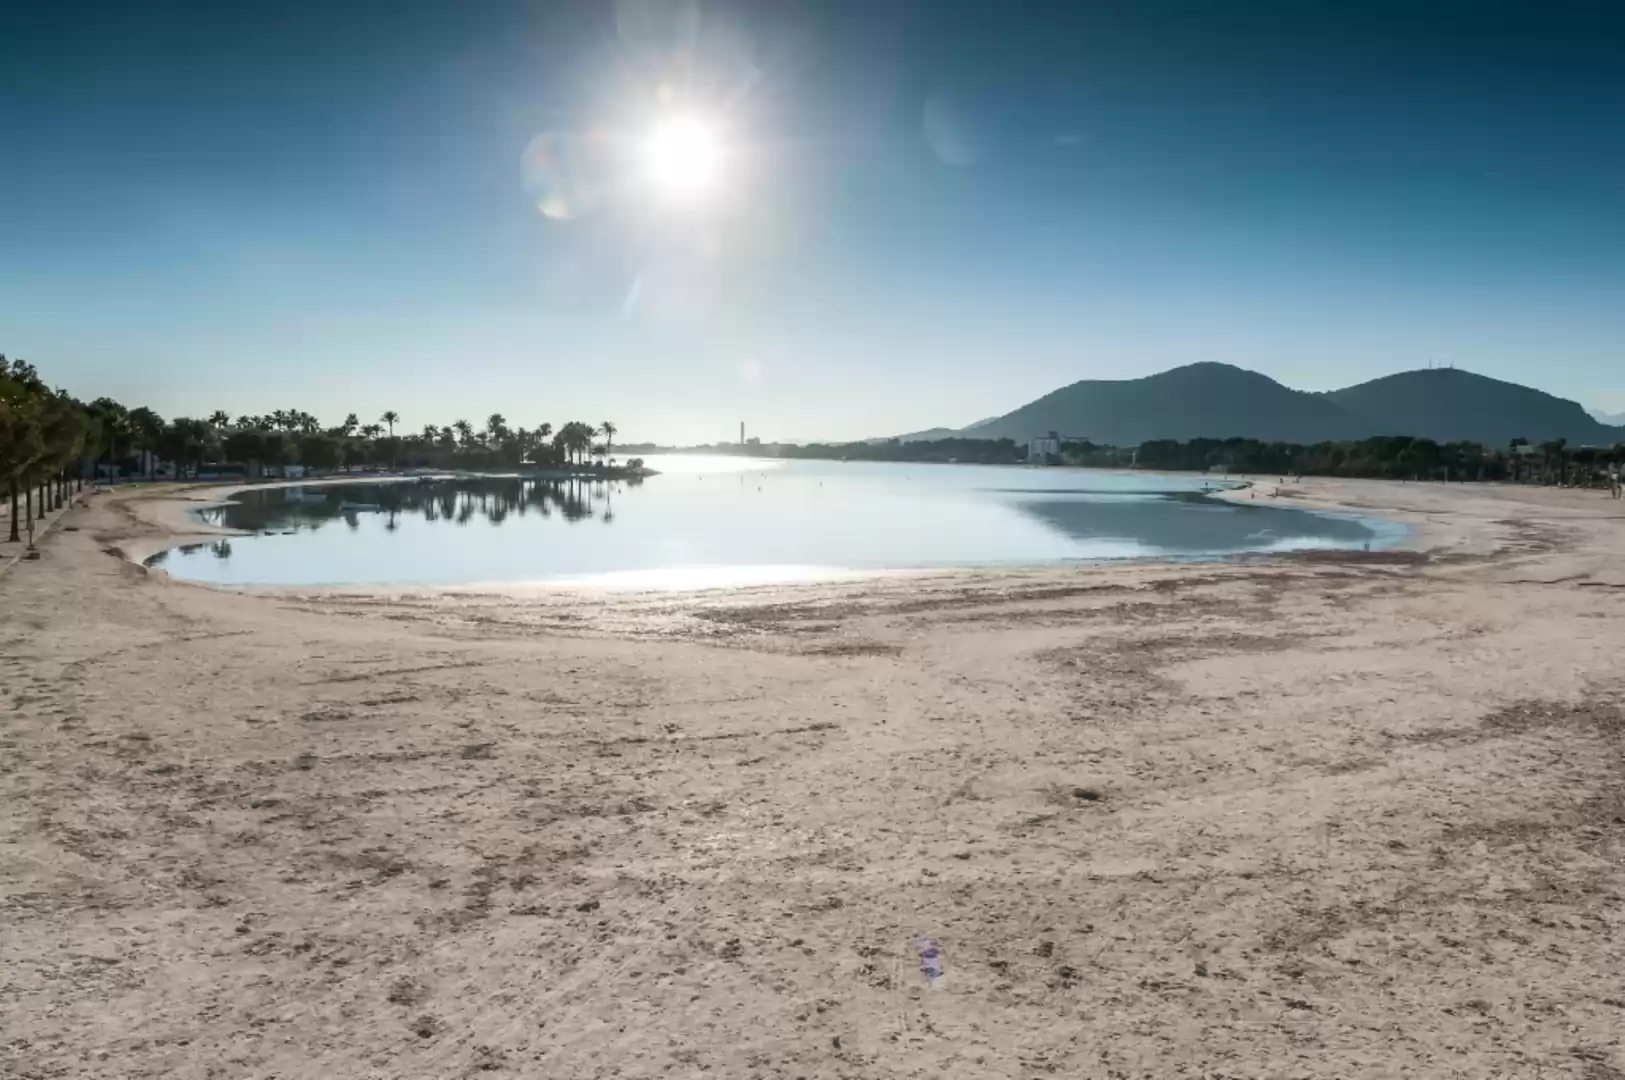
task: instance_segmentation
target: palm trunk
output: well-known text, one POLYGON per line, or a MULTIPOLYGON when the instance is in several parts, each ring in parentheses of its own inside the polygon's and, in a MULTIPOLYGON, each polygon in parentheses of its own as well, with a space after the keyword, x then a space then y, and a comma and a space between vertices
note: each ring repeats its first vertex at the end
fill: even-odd
POLYGON ((16 477, 12 477, 9 482, 10 508, 10 519, 9 542, 20 542, 18 486, 16 477))
POLYGON ((46 498, 47 484, 44 480, 39 483, 39 499, 38 520, 44 520, 47 515, 47 496, 46 498))
POLYGON ((26 487, 25 494, 25 512, 27 520, 31 522, 34 518, 34 487, 31 483, 26 487))

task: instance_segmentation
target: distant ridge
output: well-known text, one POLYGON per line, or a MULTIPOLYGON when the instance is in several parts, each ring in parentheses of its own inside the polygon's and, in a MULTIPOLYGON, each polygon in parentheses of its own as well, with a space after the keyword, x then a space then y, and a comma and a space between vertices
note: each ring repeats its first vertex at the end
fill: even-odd
POLYGON ((1562 437, 1574 445, 1608 445, 1625 440, 1625 427, 1602 424, 1576 403, 1530 388, 1449 367, 1402 372, 1325 394, 1294 390, 1256 372, 1226 364, 1202 362, 1137 379, 1081 381, 1058 389, 1004 415, 957 430, 942 428, 901 436, 905 440, 954 437, 1029 439, 1052 431, 1102 444, 1130 446, 1151 440, 1240 437, 1307 444, 1393 434, 1417 435, 1441 442, 1471 440, 1500 446, 1519 436, 1537 443, 1562 437))

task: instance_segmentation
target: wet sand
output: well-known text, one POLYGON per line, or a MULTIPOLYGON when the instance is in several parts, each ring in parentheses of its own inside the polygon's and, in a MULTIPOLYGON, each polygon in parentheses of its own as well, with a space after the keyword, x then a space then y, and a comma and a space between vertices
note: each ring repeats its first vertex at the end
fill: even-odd
POLYGON ((1413 550, 1250 559, 1230 564, 950 575, 686 594, 438 590, 210 590, 127 562, 195 529, 179 499, 97 496, 0 582, 5 658, 0 715, 0 1075, 79 1077, 1081 1077, 1620 1076, 1625 1069, 1625 505, 1595 492, 1309 480, 1282 499, 1391 517, 1414 527, 1413 550), (925 935, 940 942, 947 985, 929 990, 915 950, 925 935))

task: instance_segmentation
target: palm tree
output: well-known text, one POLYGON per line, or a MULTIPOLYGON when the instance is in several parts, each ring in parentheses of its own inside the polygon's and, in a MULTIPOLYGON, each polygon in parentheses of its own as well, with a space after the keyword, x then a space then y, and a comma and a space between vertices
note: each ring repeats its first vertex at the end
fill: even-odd
POLYGON ((113 461, 122 447, 127 446, 131 436, 128 412, 123 405, 109 398, 104 397, 94 400, 89 407, 89 411, 101 424, 101 448, 105 453, 109 475, 111 475, 113 461))
POLYGON ((465 448, 469 447, 473 442, 474 430, 470 422, 460 418, 452 424, 451 428, 456 432, 460 445, 465 448))
POLYGON ((617 434, 618 430, 614 423, 606 420, 600 426, 600 432, 605 436, 606 453, 606 457, 611 456, 612 452, 613 437, 617 434))
POLYGON ((563 425, 555 437, 555 441, 559 446, 567 462, 573 463, 580 448, 579 422, 571 421, 563 425))
POLYGON ((380 416, 380 421, 388 425, 389 435, 393 437, 393 425, 401 419, 397 411, 391 410, 387 410, 380 416))
POLYGON ((217 430, 224 429, 230 425, 230 416, 225 410, 217 410, 212 413, 208 419, 208 423, 217 430))
POLYGON ((153 410, 144 406, 129 410, 128 419, 134 444, 147 454, 147 475, 151 475, 159 441, 162 437, 166 426, 162 418, 153 410))
POLYGON ((361 434, 368 439, 373 439, 384 432, 382 426, 377 424, 369 424, 361 427, 361 434))

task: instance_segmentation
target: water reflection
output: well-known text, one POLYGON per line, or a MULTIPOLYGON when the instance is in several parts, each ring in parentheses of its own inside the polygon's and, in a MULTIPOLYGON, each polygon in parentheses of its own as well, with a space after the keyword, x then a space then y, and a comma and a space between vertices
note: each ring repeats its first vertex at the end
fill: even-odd
POLYGON ((206 523, 244 533, 159 554, 151 563, 183 578, 232 585, 392 584, 467 585, 616 579, 648 587, 792 580, 857 571, 941 567, 1039 565, 1145 556, 1220 557, 1240 551, 1382 543, 1368 524, 1250 500, 1238 505, 1202 496, 1200 479, 952 465, 925 467, 878 463, 796 462, 769 468, 682 472, 660 462, 661 474, 641 485, 625 480, 468 477, 248 489, 232 502, 202 511, 206 523))
POLYGON ((1293 541, 1302 546, 1353 546, 1373 540, 1372 530, 1360 521, 1327 515, 1309 516, 1299 509, 1220 501, 1196 492, 1169 493, 1160 497, 1151 512, 1142 500, 1104 498, 1082 501, 1069 492, 1054 492, 1058 497, 1016 500, 1011 503, 1020 511, 1080 541, 1131 540, 1164 553, 1265 551, 1293 541))
MULTIPOLYGON (((532 512, 549 519, 556 513, 566 522, 575 523, 597 518, 607 525, 614 521, 612 498, 622 488, 641 484, 641 478, 610 480, 578 479, 546 481, 499 476, 495 478, 440 478, 389 484, 347 484, 251 490, 239 494, 234 501, 200 511, 200 518, 209 525, 265 534, 289 534, 318 530, 334 520, 342 521, 350 530, 358 530, 365 519, 380 518, 385 531, 397 532, 404 516, 411 515, 431 524, 445 522, 464 527, 477 519, 498 528, 512 516, 524 516, 532 512)), ((229 542, 216 555, 225 559, 231 555, 229 542)), ((186 545, 177 550, 186 555, 201 545, 186 545)))

